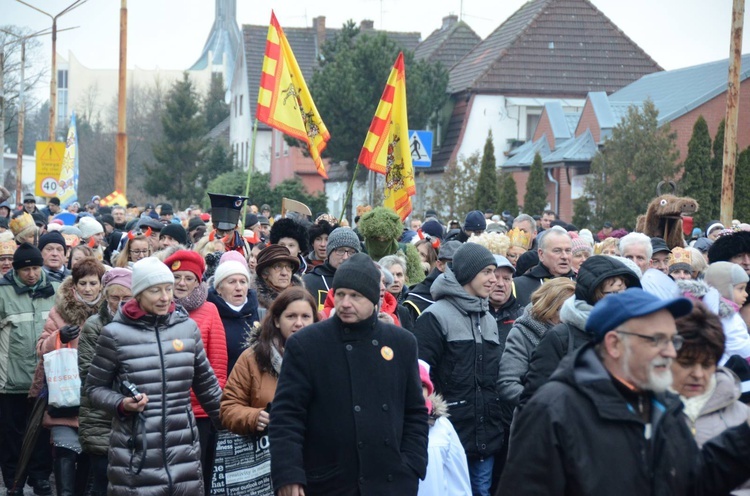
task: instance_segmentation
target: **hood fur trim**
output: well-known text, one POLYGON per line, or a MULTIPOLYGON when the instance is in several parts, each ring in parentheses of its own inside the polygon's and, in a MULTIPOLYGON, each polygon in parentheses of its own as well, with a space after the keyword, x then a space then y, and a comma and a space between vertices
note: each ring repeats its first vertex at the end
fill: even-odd
POLYGON ((61 284, 57 291, 55 298, 55 309, 66 324, 82 326, 85 321, 91 316, 98 312, 101 304, 107 304, 104 300, 96 305, 90 306, 76 299, 74 293, 74 286, 72 276, 68 276, 61 284))
POLYGON ((427 397, 432 403, 432 411, 429 416, 433 423, 437 418, 444 417, 448 418, 449 416, 447 404, 443 397, 439 394, 434 392, 427 397))

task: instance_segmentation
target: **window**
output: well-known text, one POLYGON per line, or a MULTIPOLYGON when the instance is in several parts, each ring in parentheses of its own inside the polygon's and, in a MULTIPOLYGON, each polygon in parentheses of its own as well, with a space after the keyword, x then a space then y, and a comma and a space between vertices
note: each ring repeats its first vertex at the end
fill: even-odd
POLYGON ((57 70, 57 107, 56 111, 57 115, 57 126, 63 127, 67 125, 68 116, 68 70, 57 70))
POLYGON ((242 116, 243 114, 243 96, 245 95, 240 95, 239 110, 239 115, 242 116))
POLYGON ((538 114, 534 113, 527 113, 526 120, 526 140, 528 141, 533 139, 533 136, 537 126, 540 121, 541 117, 541 113, 538 114))

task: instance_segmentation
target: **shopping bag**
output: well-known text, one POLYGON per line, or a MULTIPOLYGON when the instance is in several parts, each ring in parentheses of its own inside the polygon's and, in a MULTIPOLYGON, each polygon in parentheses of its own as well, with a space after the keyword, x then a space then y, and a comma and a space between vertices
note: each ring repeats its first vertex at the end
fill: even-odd
POLYGON ((50 407, 63 408, 78 407, 80 403, 80 391, 81 385, 78 366, 78 350, 69 344, 62 345, 58 336, 55 350, 44 354, 44 366, 48 392, 48 403, 50 407))
POLYGON ((273 496, 274 492, 272 487, 270 471, 271 467, 269 442, 267 433, 261 436, 242 436, 223 430, 219 430, 215 454, 215 459, 210 491, 210 496, 223 496, 245 494, 250 494, 256 496, 273 496))

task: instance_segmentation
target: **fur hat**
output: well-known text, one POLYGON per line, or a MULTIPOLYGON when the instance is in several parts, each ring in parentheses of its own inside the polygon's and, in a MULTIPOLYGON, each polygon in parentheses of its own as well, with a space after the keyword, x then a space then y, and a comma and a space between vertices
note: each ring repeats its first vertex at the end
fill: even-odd
POLYGON ((309 246, 313 246, 314 240, 323 235, 330 235, 333 230, 334 230, 334 226, 325 220, 319 220, 318 222, 312 225, 307 229, 308 235, 309 246))
POLYGON ((161 284, 169 283, 174 284, 174 276, 168 267, 156 257, 151 256, 142 259, 134 263, 133 267, 131 291, 134 297, 150 287, 161 284))
POLYGON ((202 280, 203 274, 205 270, 205 261, 201 255, 194 251, 181 249, 177 251, 164 260, 164 264, 173 272, 180 271, 190 271, 195 275, 198 281, 202 280))
POLYGON ((717 238, 708 250, 708 257, 711 264, 721 261, 730 261, 731 258, 744 253, 750 253, 750 232, 744 231, 740 231, 717 238))
POLYGON ((278 244, 279 240, 286 237, 296 240, 299 246, 300 253, 305 253, 308 249, 308 233, 306 228, 299 223, 289 218, 282 218, 275 222, 274 223, 270 230, 270 240, 271 244, 278 244))
POLYGON ((380 238, 396 240, 401 236, 403 229, 403 225, 400 216, 393 211, 385 207, 378 207, 362 215, 357 227, 360 234, 366 238, 380 238))

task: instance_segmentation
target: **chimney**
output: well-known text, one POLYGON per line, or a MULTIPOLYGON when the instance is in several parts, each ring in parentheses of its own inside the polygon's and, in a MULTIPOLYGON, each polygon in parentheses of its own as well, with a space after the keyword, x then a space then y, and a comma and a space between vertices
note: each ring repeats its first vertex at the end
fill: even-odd
POLYGON ((441 29, 441 30, 445 30, 449 28, 458 22, 458 16, 453 14, 443 17, 443 23, 441 29))
POLYGON ((372 31, 374 27, 374 21, 370 20, 362 20, 360 24, 360 27, 361 31, 372 31))
POLYGON ((317 50, 319 53, 321 47, 325 43, 326 39, 326 27, 325 23, 326 17, 324 16, 321 16, 313 18, 313 27, 316 33, 317 45, 317 50))

